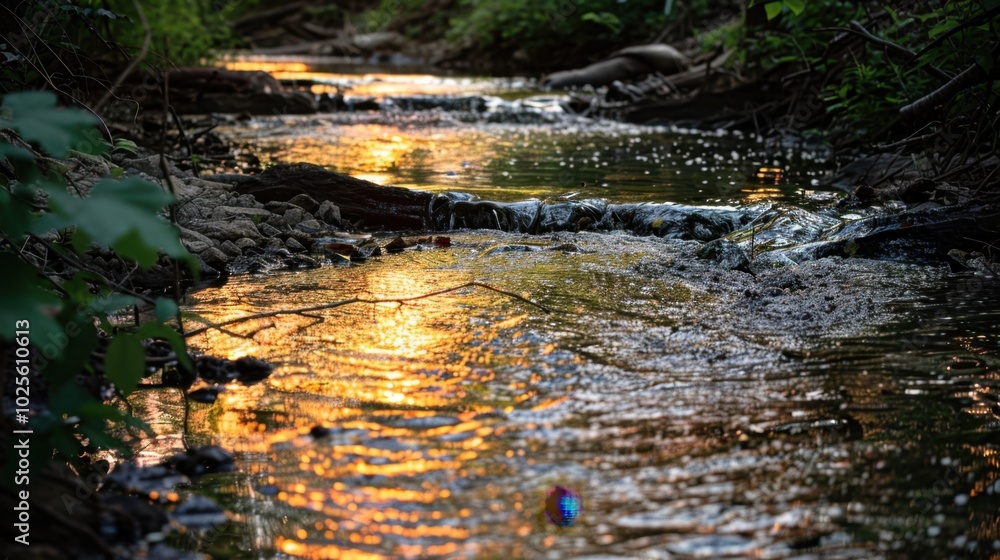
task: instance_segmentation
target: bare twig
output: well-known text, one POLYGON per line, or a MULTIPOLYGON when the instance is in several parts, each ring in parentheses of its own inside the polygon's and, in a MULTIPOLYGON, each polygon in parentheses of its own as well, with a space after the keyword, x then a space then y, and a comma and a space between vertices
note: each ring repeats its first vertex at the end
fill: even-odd
POLYGON ((474 281, 447 288, 415 296, 400 298, 363 298, 359 297, 307 307, 258 313, 228 320, 220 323, 210 324, 184 333, 184 337, 191 337, 213 329, 218 329, 231 325, 248 321, 284 315, 300 315, 316 311, 330 309, 357 303, 377 304, 382 303, 402 303, 424 299, 472 287, 478 287, 493 291, 534 306, 548 313, 553 311, 551 308, 514 293, 480 282, 474 281))
POLYGON ((985 81, 990 75, 980 67, 978 63, 974 63, 936 90, 899 109, 899 114, 903 116, 913 116, 933 108, 937 105, 947 102, 961 91, 985 81))
MULTIPOLYGON (((174 200, 169 207, 169 215, 171 223, 177 226, 177 202, 176 191, 165 153, 166 132, 168 120, 171 108, 169 102, 169 72, 164 72, 163 77, 163 104, 162 123, 159 150, 159 162, 165 183, 174 200)), ((173 261, 174 283, 174 300, 179 304, 182 300, 180 261, 176 257, 173 261)), ((184 331, 182 314, 178 305, 176 315, 179 332, 184 331)), ((165 47, 169 49, 169 41, 165 47)))
POLYGON ((139 53, 131 59, 128 65, 94 107, 94 111, 98 112, 109 102, 111 98, 124 81, 142 62, 145 58, 148 52, 151 39, 151 29, 138 0, 132 0, 145 33, 141 48, 139 53))

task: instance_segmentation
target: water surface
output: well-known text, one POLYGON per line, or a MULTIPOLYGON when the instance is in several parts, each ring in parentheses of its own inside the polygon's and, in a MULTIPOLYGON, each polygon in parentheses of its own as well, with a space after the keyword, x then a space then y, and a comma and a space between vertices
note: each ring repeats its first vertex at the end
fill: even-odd
MULTIPOLYGON (((222 557, 383 558, 989 558, 1000 554, 996 437, 1000 347, 997 286, 935 267, 834 259, 769 272, 744 291, 745 276, 690 260, 693 243, 622 234, 566 233, 547 238, 465 230, 451 233, 451 248, 422 246, 353 266, 239 277, 191 296, 185 310, 213 321, 352 298, 405 298, 472 281, 486 282, 552 308, 551 312, 478 287, 405 303, 358 304, 246 323, 192 339, 194 346, 225 357, 256 356, 279 366, 270 379, 251 387, 230 386, 214 405, 193 405, 191 440, 216 443, 236 452, 238 472, 204 478, 194 489, 209 492, 233 513, 229 524, 206 534, 185 534, 177 543, 222 557), (582 499, 582 515, 570 527, 560 528, 546 520, 541 505, 556 484, 574 490, 582 499), (818 294, 828 313, 812 318, 795 306, 818 294), (537 245, 538 251, 489 251, 498 244, 537 245), (543 250, 570 242, 577 250, 543 250)), ((535 108, 497 104, 508 116, 491 119, 489 112, 392 110, 258 119, 225 130, 270 163, 303 160, 383 183, 435 191, 460 190, 495 199, 602 197, 617 202, 745 203, 766 200, 817 206, 824 198, 810 183, 826 169, 818 154, 769 145, 747 135, 689 132, 556 116, 541 99, 535 108)), ((397 79, 325 76, 381 99, 402 95, 500 95, 491 82, 437 80, 399 89, 397 79)), ((158 407, 157 438, 144 451, 151 459, 178 449, 182 408, 151 399, 139 407, 158 407)))

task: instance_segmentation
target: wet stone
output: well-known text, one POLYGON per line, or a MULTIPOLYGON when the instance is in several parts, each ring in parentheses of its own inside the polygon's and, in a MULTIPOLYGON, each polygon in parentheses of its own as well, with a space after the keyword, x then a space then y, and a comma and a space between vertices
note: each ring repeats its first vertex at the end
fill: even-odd
POLYGON ((320 204, 313 198, 306 194, 299 194, 290 199, 288 202, 304 210, 309 213, 315 213, 320 208, 320 204))
POLYGON ((210 247, 197 255, 205 261, 206 264, 216 268, 224 268, 230 258, 226 253, 219 249, 214 247, 210 247))
POLYGON ((264 236, 270 238, 278 237, 282 233, 279 229, 273 225, 269 223, 263 223, 258 226, 259 232, 264 236))
POLYGON ((291 208, 285 212, 283 216, 285 221, 288 226, 294 226, 298 224, 304 220, 306 215, 304 210, 300 208, 291 208))
POLYGON ((193 478, 209 472, 227 472, 233 470, 234 466, 232 454, 218 446, 206 446, 199 448, 195 448, 183 453, 176 454, 166 461, 165 465, 170 467, 181 473, 193 478))
POLYGON ((301 231, 312 234, 321 232, 326 229, 323 224, 318 221, 314 219, 306 219, 295 225, 295 228, 301 231))
POLYGON ((232 241, 226 240, 219 247, 220 250, 230 257, 239 257, 242 253, 241 249, 234 243, 232 241))
POLYGON ((245 237, 253 239, 261 238, 261 235, 252 221, 244 219, 236 219, 234 220, 201 222, 196 224, 192 222, 191 227, 212 238, 222 240, 234 240, 245 237))
POLYGON ((330 224, 339 224, 341 220, 340 208, 329 201, 323 201, 314 213, 316 217, 330 224))
POLYGON ((235 245, 242 251, 244 251, 249 248, 257 248, 257 242, 252 239, 248 238, 240 238, 235 241, 235 245))
POLYGON ((204 388, 193 391, 187 394, 188 398, 196 402, 207 404, 212 404, 217 400, 218 394, 224 390, 224 387, 207 387, 209 388, 204 388))
POLYGON ((697 252, 697 256, 702 259, 710 260, 718 263, 720 267, 730 270, 737 270, 745 272, 750 272, 750 260, 744 250, 730 240, 721 238, 710 242, 705 245, 697 252))
MULTIPOLYGON (((187 250, 192 253, 197 254, 207 250, 213 247, 213 244, 194 240, 182 240, 182 243, 187 250)), ((99 266, 102 268, 107 265, 104 263, 99 266)))
POLYGON ((190 529, 206 529, 225 522, 227 518, 224 510, 210 499, 199 495, 194 495, 176 507, 173 513, 178 523, 190 529))
POLYGON ((267 210, 259 208, 253 208, 226 206, 218 206, 212 212, 212 218, 218 220, 236 217, 263 220, 273 215, 267 210))
POLYGON ((269 201, 264 204, 264 208, 269 211, 275 214, 282 215, 288 210, 297 207, 297 206, 288 202, 276 201, 269 201))
POLYGON ((290 237, 285 241, 285 245, 290 251, 298 253, 299 252, 305 252, 306 248, 303 244, 294 238, 290 237))
POLYGON ((120 488, 125 491, 148 495, 154 492, 164 495, 178 485, 188 481, 187 477, 161 465, 143 467, 139 467, 133 463, 122 463, 108 475, 107 482, 109 486, 120 488))

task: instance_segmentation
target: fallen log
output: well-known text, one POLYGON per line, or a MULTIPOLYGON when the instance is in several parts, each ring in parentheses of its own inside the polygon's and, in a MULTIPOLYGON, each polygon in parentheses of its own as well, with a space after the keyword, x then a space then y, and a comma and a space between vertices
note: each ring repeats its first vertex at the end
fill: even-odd
POLYGON ((260 174, 240 180, 234 188, 242 194, 252 194, 260 202, 287 201, 299 194, 305 194, 318 201, 329 200, 339 208, 343 219, 366 229, 406 230, 411 229, 425 229, 429 227, 429 208, 435 194, 382 185, 327 170, 321 166, 305 163, 275 165, 260 174))

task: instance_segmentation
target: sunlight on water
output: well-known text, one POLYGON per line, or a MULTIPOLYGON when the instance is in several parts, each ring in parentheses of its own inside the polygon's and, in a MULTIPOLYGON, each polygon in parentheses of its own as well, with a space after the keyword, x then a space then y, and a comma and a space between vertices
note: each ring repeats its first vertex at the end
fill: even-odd
MULTIPOLYGON (((874 336, 878 325, 849 325, 858 338, 808 339, 792 333, 736 338, 723 324, 739 320, 726 293, 636 271, 651 263, 666 262, 683 244, 616 234, 562 234, 553 240, 489 232, 454 233, 451 249, 413 249, 355 266, 237 278, 193 295, 186 310, 213 321, 250 313, 364 297, 407 297, 474 280, 491 281, 557 310, 550 314, 493 292, 471 289, 406 303, 356 304, 308 314, 267 318, 205 333, 191 342, 228 357, 255 355, 279 366, 269 380, 252 386, 230 385, 214 405, 193 405, 193 441, 217 443, 236 452, 240 476, 217 492, 224 504, 238 512, 235 548, 268 550, 303 558, 536 558, 656 550, 706 557, 730 555, 792 557, 798 542, 855 557, 879 557, 869 538, 844 526, 896 523, 881 512, 908 507, 908 485, 931 487, 940 468, 925 462, 935 457, 904 444, 887 452, 879 442, 919 428, 925 396, 905 396, 902 386, 931 389, 918 374, 892 374, 891 367, 928 371, 890 338, 874 336), (571 489, 583 504, 577 521, 564 529, 545 518, 545 500, 556 486, 571 489), (489 252, 498 243, 560 244, 572 239, 580 251, 489 252), (925 478, 888 477, 897 467, 925 478), (883 469, 866 475, 876 459, 883 469)), ((873 265, 873 269, 838 281, 913 306, 911 286, 933 284, 935 276, 916 267, 873 265)), ((163 407, 157 420, 162 433, 178 433, 179 407, 163 407)), ((945 529, 958 534, 962 512, 949 512, 945 529)), ((995 535, 988 525, 979 525, 982 535, 995 535)), ((981 493, 992 482, 978 481, 981 493)))
MULTIPOLYGON (((487 282, 553 308, 553 314, 490 291, 470 289, 405 303, 352 304, 321 311, 261 319, 207 332, 190 342, 207 352, 232 358, 251 355, 277 364, 272 377, 253 386, 229 385, 214 405, 192 405, 190 439, 235 450, 238 472, 197 482, 235 513, 218 554, 314 558, 562 558, 604 554, 617 558, 833 558, 960 557, 979 538, 977 553, 1000 550, 995 504, 997 456, 987 428, 998 413, 997 289, 953 282, 944 270, 843 258, 776 268, 751 278, 690 259, 696 244, 614 232, 534 236, 466 231, 451 233, 451 249, 419 247, 352 266, 239 277, 192 295, 184 311, 215 322, 256 313, 350 299, 408 297, 471 281, 487 282), (878 311, 801 331, 787 326, 787 298, 810 302, 811 290, 832 288, 823 308, 869 304, 878 311), (579 516, 565 528, 546 519, 546 499, 557 487, 579 496, 579 516)), ((225 131, 274 162, 306 160, 373 181, 429 190, 459 190, 494 199, 606 197, 617 202, 810 201, 815 162, 775 153, 749 138, 600 123, 563 122, 555 126, 463 121, 446 110, 417 113, 395 111, 261 118, 225 131)), ((407 77, 409 90, 388 76, 350 77, 355 93, 374 96, 433 93, 436 86, 462 96, 484 83, 407 77)), ((183 408, 138 397, 161 437, 144 447, 150 457, 180 448, 183 408)), ((302 80, 307 67, 266 67, 302 80)), ((347 77, 307 75, 327 87, 347 77)))
POLYGON ((264 69, 280 79, 307 83, 313 93, 342 93, 349 103, 370 98, 383 103, 380 110, 345 110, 306 116, 260 116, 247 123, 223 125, 216 130, 268 164, 304 161, 381 184, 424 190, 469 192, 488 199, 511 201, 529 198, 606 198, 621 202, 657 202, 724 203, 736 200, 756 201, 766 198, 808 203, 813 180, 832 169, 824 148, 768 145, 741 132, 726 133, 685 131, 588 119, 565 113, 559 104, 570 100, 561 93, 534 92, 524 80, 382 73, 356 74, 316 71, 317 65, 271 59, 263 61, 239 60, 225 62, 228 69, 264 69), (410 106, 415 99, 422 108, 417 110, 410 106))

